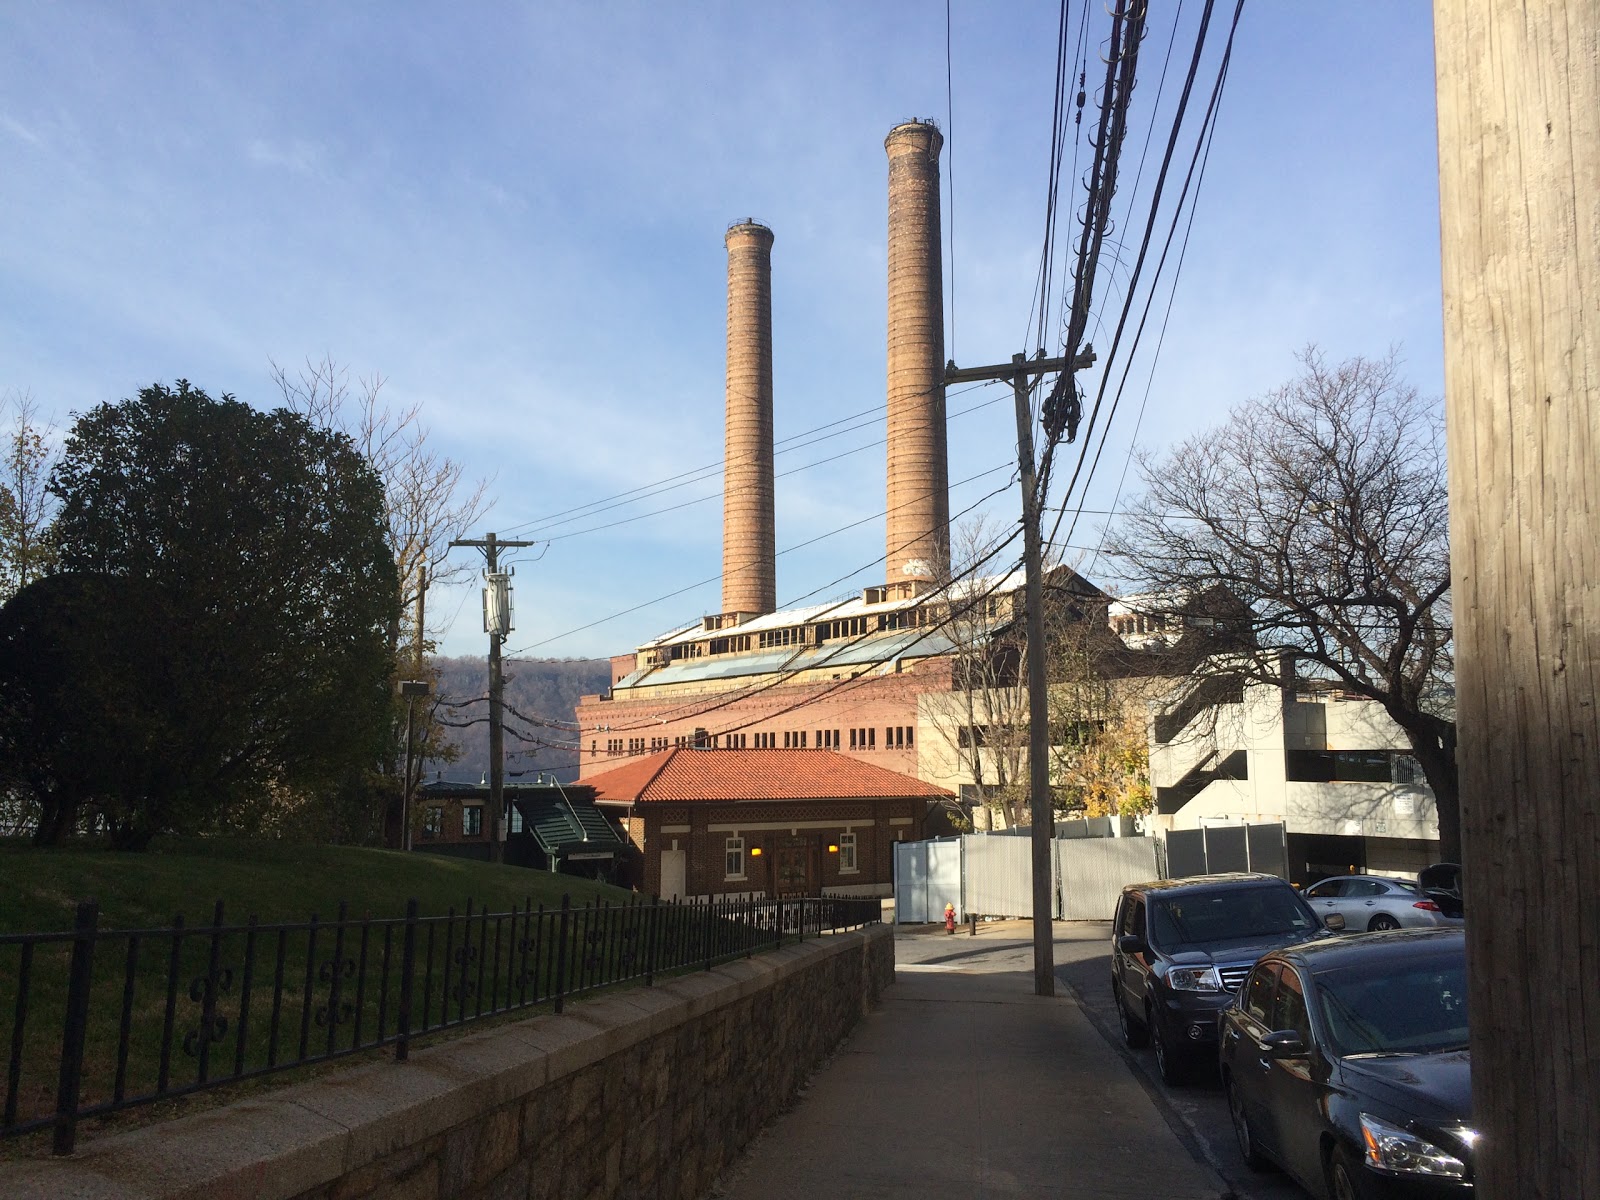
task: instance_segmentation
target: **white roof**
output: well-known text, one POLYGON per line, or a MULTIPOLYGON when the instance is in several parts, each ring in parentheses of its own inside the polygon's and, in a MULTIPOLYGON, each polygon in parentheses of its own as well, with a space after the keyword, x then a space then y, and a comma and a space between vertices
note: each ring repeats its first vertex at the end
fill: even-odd
POLYGON ((1017 570, 1002 576, 972 577, 956 581, 947 588, 933 588, 917 597, 888 600, 867 605, 861 592, 852 593, 849 597, 826 603, 777 611, 751 618, 736 626, 728 625, 716 630, 707 631, 702 622, 682 627, 640 645, 639 651, 715 637, 766 631, 806 624, 825 619, 833 620, 913 608, 930 600, 961 600, 991 592, 1001 594, 1019 590, 1024 586, 1024 571, 1017 570))

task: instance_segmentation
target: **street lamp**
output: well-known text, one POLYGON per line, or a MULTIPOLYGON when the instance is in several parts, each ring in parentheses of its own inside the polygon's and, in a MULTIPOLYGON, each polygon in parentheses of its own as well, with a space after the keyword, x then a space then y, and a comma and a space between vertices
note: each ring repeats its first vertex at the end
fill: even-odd
POLYGON ((400 694, 407 699, 407 718, 405 752, 405 771, 403 784, 402 835, 402 849, 409 852, 412 848, 411 812, 413 747, 413 716, 415 699, 420 696, 424 697, 430 694, 430 684, 425 681, 406 680, 399 683, 400 694))

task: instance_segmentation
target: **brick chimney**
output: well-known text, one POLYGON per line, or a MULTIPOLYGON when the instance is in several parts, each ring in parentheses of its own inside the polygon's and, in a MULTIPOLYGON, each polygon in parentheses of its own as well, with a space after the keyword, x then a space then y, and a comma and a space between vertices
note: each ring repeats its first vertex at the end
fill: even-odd
POLYGON ((751 219, 730 226, 724 239, 728 254, 728 284, 722 612, 762 614, 776 609, 774 512, 773 405, 770 250, 774 239, 771 230, 751 219))
POLYGON ((949 513, 944 364, 939 157, 944 139, 932 122, 912 121, 893 127, 885 141, 889 164, 887 396, 887 580, 891 585, 909 580, 945 578, 949 570, 949 513))

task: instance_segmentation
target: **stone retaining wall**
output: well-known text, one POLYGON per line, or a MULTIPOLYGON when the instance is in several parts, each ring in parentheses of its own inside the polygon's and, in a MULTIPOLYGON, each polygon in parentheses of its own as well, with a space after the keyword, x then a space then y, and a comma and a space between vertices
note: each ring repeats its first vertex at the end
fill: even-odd
POLYGON ((715 969, 573 1005, 564 1015, 537 1017, 412 1052, 410 1063, 377 1062, 158 1126, 104 1136, 81 1131, 79 1152, 69 1159, 0 1165, 0 1194, 20 1200, 247 1200, 502 1200, 584 1200, 614 1197, 696 1200, 761 1127, 792 1099, 811 1070, 836 1046, 895 976, 892 929, 880 926, 808 942, 715 969))

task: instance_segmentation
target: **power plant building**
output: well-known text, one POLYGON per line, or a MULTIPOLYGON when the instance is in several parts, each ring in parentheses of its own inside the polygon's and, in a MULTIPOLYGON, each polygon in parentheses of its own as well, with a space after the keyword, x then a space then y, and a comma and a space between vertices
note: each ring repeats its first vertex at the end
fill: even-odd
MULTIPOLYGON (((627 759, 679 747, 835 750, 905 774, 926 777, 918 749, 928 734, 919 728, 918 697, 926 692, 949 692, 957 646, 946 624, 951 611, 950 573, 939 164, 943 136, 932 122, 910 121, 892 128, 885 141, 888 166, 886 553, 884 582, 847 599, 781 612, 776 611, 773 491, 772 230, 752 219, 734 223, 725 234, 728 263, 722 609, 613 659, 613 686, 605 696, 585 697, 579 707, 581 779, 615 768, 627 759)), ((1020 578, 979 581, 983 621, 1009 625, 1021 591, 1020 578)))
MULTIPOLYGON (((749 794, 733 783, 734 806, 690 814, 659 809, 650 846, 631 806, 627 834, 644 853, 644 880, 653 889, 684 888, 695 894, 782 888, 720 864, 746 852, 791 855, 768 871, 774 881, 808 863, 804 885, 885 895, 881 876, 845 871, 822 851, 885 856, 891 842, 931 832, 932 809, 990 777, 994 736, 1028 720, 1022 712, 984 713, 973 704, 975 670, 1015 693, 1020 642, 1007 634, 1023 616, 1023 577, 951 578, 939 190, 940 132, 931 122, 910 121, 893 127, 885 140, 888 168, 885 570, 882 581, 843 598, 778 612, 774 545, 772 300, 772 230, 750 219, 729 226, 722 608, 612 658, 612 688, 578 704, 580 780, 633 780, 644 797, 660 764, 686 759, 673 751, 824 751, 908 777, 927 792, 899 783, 894 813, 852 809, 845 794, 805 796, 749 794)), ((1285 685, 1244 697, 1263 711, 1282 712, 1269 743, 1245 738, 1235 710, 1250 707, 1192 672, 1207 656, 1236 649, 1249 630, 1248 610, 1222 599, 1111 598, 1064 566, 1047 576, 1053 614, 1083 631, 1096 675, 1137 711, 1151 713, 1150 770, 1160 827, 1268 817, 1283 820, 1297 872, 1325 859, 1397 867, 1426 852, 1432 797, 1412 781, 1398 734, 1345 715, 1360 708, 1285 685), (1352 779, 1367 787, 1404 788, 1383 820, 1351 816, 1352 779), (1172 732, 1215 719, 1209 738, 1172 732), (1328 733, 1339 720, 1362 728, 1328 733)), ((761 773, 737 765, 787 756, 734 754, 721 767, 759 793, 761 773)))

